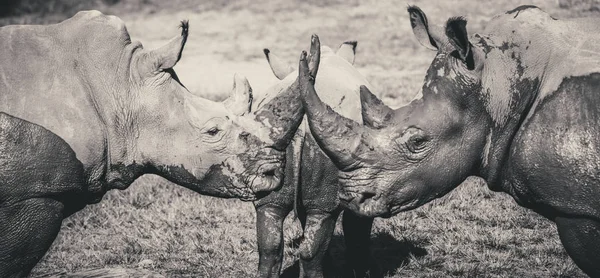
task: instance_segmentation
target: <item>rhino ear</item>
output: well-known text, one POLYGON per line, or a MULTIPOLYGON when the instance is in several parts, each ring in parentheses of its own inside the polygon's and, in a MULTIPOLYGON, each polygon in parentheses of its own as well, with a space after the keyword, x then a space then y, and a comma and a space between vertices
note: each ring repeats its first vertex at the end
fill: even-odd
POLYGON ((356 47, 357 47, 357 41, 347 41, 343 43, 342 43, 336 53, 339 56, 343 58, 349 62, 350 64, 354 64, 356 47))
POLYGON ((467 21, 461 17, 456 17, 454 18, 450 18, 447 22, 445 31, 451 45, 455 48, 458 58, 462 60, 466 64, 468 69, 474 69, 474 61, 472 49, 472 46, 468 39, 468 34, 466 28, 467 21))
POLYGON ((275 76, 280 80, 282 80, 294 71, 293 67, 285 62, 277 56, 271 53, 269 49, 265 48, 263 51, 265 55, 271 69, 275 76))
POLYGON ((174 38, 165 45, 157 49, 151 51, 149 56, 154 64, 154 70, 166 70, 174 67, 181 57, 185 44, 187 40, 189 29, 189 22, 186 20, 182 21, 180 26, 182 30, 181 35, 174 38))
POLYGON ((252 101, 253 101, 252 89, 246 77, 235 73, 233 87, 231 95, 223 102, 225 107, 235 114, 240 116, 245 114, 251 112, 252 101))
POLYGON ((427 18, 425 14, 419 7, 415 6, 409 6, 407 10, 409 14, 411 26, 414 34, 420 44, 431 50, 438 50, 438 45, 436 41, 430 32, 430 27, 429 27, 427 18))
POLYGON ((392 116, 393 110, 387 106, 369 90, 366 86, 362 85, 360 89, 361 109, 363 122, 366 126, 377 129, 383 128, 385 126, 385 122, 392 116))

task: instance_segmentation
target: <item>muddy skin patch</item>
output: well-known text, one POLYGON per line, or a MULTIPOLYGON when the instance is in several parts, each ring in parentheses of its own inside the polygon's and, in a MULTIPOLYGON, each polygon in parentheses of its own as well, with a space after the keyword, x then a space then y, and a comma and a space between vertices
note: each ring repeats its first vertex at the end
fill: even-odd
POLYGON ((224 174, 224 166, 220 165, 212 165, 204 177, 200 180, 197 178, 189 171, 182 166, 163 166, 157 167, 157 173, 164 177, 170 181, 185 187, 201 194, 215 197, 228 198, 239 198, 243 200, 254 200, 254 195, 249 188, 238 188, 233 185, 235 184, 228 175, 224 174))
POLYGON ((271 126, 267 126, 271 131, 271 140, 275 142, 273 147, 280 151, 284 151, 294 135, 296 130, 302 121, 302 116, 304 113, 304 108, 300 103, 298 96, 301 94, 294 89, 298 87, 296 80, 291 86, 267 103, 256 112, 256 121, 271 126))
POLYGON ((501 46, 496 49, 499 49, 503 53, 507 50, 517 47, 518 47, 518 45, 512 42, 509 43, 509 42, 504 41, 501 46))
POLYGON ((112 189, 116 189, 123 190, 127 188, 139 177, 148 169, 144 165, 136 163, 134 160, 133 163, 129 165, 126 165, 122 163, 112 164, 106 178, 108 190, 112 189))
POLYGON ((520 12, 529 9, 538 9, 540 8, 534 5, 522 5, 512 10, 506 12, 505 14, 511 14, 516 13, 514 17, 515 19, 519 14, 520 12))
POLYGON ((478 34, 475 34, 474 37, 475 38, 479 40, 475 43, 475 46, 479 46, 483 51, 485 53, 485 57, 487 60, 487 54, 493 50, 495 48, 487 43, 487 41, 491 39, 488 37, 484 37, 478 34))

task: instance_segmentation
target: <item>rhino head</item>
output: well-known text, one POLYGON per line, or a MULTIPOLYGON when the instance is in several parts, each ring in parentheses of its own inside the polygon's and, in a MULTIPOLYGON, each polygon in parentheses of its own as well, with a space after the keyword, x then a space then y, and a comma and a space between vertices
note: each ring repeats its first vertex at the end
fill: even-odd
POLYGON ((252 110, 253 97, 250 85, 246 78, 236 75, 231 96, 222 102, 216 102, 191 94, 180 82, 173 68, 181 57, 188 35, 188 25, 184 21, 181 34, 159 49, 148 51, 140 48, 134 51, 131 61, 130 97, 135 99, 131 108, 117 110, 116 125, 113 134, 121 140, 120 148, 111 150, 112 168, 119 171, 112 171, 109 181, 118 188, 120 183, 125 188, 138 174, 153 173, 205 195, 253 200, 281 186, 285 156, 285 151, 304 115, 297 86, 292 85, 272 98, 259 109, 252 110))
MULTIPOLYGON (((412 209, 444 195, 465 180, 469 175, 479 175, 491 184, 497 179, 502 159, 507 152, 511 138, 534 98, 538 79, 524 76, 522 61, 529 58, 527 40, 512 28, 500 35, 506 36, 504 40, 479 37, 477 42, 471 43, 468 38, 465 19, 459 18, 450 18, 445 26, 433 26, 428 24, 424 13, 418 7, 409 7, 409 13, 414 33, 420 43, 437 53, 428 70, 422 89, 412 102, 395 110, 387 106, 365 87, 361 87, 362 125, 336 113, 319 98, 310 83, 302 96, 311 131, 320 147, 332 160, 339 170, 339 179, 341 186, 340 199, 356 212, 366 216, 390 216, 401 211, 412 209)), ((536 64, 532 63, 529 68, 534 73, 536 64)))

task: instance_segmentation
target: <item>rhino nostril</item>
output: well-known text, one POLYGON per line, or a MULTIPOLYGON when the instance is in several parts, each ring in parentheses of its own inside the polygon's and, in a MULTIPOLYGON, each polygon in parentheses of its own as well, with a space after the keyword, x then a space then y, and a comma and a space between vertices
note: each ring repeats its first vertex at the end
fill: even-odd
POLYGON ((375 196, 376 196, 376 194, 371 192, 362 192, 361 195, 361 199, 360 197, 359 203, 363 203, 367 200, 375 196))
POLYGON ((263 172, 263 175, 266 176, 274 176, 275 174, 275 170, 273 169, 271 170, 270 170, 263 172))
POLYGON ((240 138, 246 140, 247 140, 248 136, 249 138, 250 133, 248 132, 244 132, 246 131, 242 132, 239 135, 240 138))
POLYGON ((259 191, 261 192, 257 192, 255 195, 257 199, 260 199, 266 197, 268 195, 269 195, 270 192, 266 191, 259 191))

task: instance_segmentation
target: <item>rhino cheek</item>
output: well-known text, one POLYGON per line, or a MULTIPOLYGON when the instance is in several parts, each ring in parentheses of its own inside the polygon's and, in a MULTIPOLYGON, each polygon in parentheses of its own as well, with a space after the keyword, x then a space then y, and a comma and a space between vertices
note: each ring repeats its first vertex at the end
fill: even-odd
POLYGON ((252 134, 251 139, 247 143, 248 147, 256 149, 258 147, 264 145, 274 145, 274 139, 272 135, 272 129, 276 132, 283 132, 283 128, 273 127, 272 123, 269 120, 269 118, 254 117, 248 116, 242 116, 237 119, 238 124, 243 127, 243 130, 250 132, 252 134))

